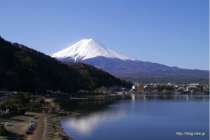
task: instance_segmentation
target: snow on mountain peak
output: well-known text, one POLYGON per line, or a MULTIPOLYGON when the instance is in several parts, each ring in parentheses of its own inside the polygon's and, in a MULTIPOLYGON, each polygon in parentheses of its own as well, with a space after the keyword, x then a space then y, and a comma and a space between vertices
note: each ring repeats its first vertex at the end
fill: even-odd
POLYGON ((121 55, 105 47, 93 39, 84 39, 80 41, 69 47, 51 55, 51 57, 53 57, 59 59, 71 58, 75 61, 79 60, 83 60, 93 58, 103 56, 101 57, 112 58, 117 58, 123 60, 135 60, 121 55))

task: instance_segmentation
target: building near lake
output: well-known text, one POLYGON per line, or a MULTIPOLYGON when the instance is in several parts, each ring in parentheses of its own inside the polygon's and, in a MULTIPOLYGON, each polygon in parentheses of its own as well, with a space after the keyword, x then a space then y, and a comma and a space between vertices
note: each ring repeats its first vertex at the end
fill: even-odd
POLYGON ((191 83, 190 86, 199 86, 201 84, 197 83, 191 83))
POLYGON ((197 87, 193 86, 187 86, 186 89, 186 91, 193 92, 197 91, 197 87))
POLYGON ((143 92, 144 90, 144 86, 138 86, 137 89, 138 92, 143 92))
POLYGON ((131 90, 134 91, 138 90, 137 89, 136 85, 133 85, 131 90))
POLYGON ((155 89, 155 85, 153 84, 148 84, 150 85, 145 85, 144 87, 144 91, 153 91, 155 89))
POLYGON ((204 91, 209 91, 209 86, 204 86, 204 91))

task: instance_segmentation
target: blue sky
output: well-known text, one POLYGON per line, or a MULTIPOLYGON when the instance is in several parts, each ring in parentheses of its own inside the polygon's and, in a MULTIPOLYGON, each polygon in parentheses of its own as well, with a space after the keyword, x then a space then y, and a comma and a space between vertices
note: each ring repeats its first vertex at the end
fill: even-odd
POLYGON ((1 1, 0 8, 0 36, 9 41, 20 43, 49 55, 68 47, 82 39, 92 38, 109 48, 120 54, 134 59, 153 62, 182 68, 208 70, 209 68, 209 0, 61 0, 38 0, 34 1, 22 0, 11 0, 9 1, 1 1))

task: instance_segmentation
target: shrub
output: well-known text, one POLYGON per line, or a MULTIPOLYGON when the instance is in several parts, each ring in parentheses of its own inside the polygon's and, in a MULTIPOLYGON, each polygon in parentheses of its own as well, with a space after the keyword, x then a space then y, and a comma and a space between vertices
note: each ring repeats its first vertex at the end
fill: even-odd
POLYGON ((39 102, 43 104, 44 102, 45 101, 41 98, 40 100, 39 98, 39 102))
POLYGON ((0 125, 0 135, 3 136, 8 136, 8 132, 4 127, 3 125, 0 125))
POLYGON ((25 114, 25 110, 23 109, 21 109, 16 112, 19 114, 24 115, 25 114))

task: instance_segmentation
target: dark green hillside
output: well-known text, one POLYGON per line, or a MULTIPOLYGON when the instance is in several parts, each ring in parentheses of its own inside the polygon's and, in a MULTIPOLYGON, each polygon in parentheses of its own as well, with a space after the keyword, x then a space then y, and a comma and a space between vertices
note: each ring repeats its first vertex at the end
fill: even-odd
POLYGON ((20 44, 16 43, 12 43, 7 41, 0 37, 0 88, 5 88, 9 90, 26 91, 37 91, 56 90, 60 90, 64 92, 75 92, 78 90, 83 89, 92 90, 101 86, 108 86, 119 85, 127 87, 131 86, 130 82, 123 81, 113 76, 108 73, 94 67, 81 63, 64 64, 49 56, 37 51, 20 44))

